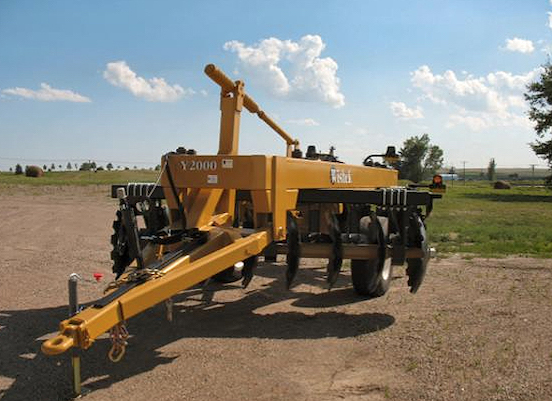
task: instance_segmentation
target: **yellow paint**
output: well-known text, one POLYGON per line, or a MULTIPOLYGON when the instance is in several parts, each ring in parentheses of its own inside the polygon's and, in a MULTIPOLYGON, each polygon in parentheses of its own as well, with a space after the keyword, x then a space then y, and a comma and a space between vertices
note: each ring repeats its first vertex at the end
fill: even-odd
MULTIPOLYGON (((187 219, 187 228, 198 228, 209 233, 209 240, 188 255, 184 255, 163 268, 162 276, 153 278, 137 286, 102 308, 89 307, 75 316, 60 323, 60 334, 44 342, 41 350, 48 355, 59 354, 73 347, 89 348, 96 338, 114 326, 164 300, 211 277, 238 262, 257 254, 274 241, 285 239, 287 212, 296 210, 299 190, 311 188, 338 188, 361 189, 397 186, 397 172, 394 170, 291 158, 291 151, 299 148, 299 141, 293 138, 264 113, 244 91, 242 82, 231 80, 212 64, 204 69, 207 75, 221 86, 221 122, 218 154, 209 156, 180 154, 171 154, 162 160, 163 167, 167 162, 172 174, 178 197, 183 203, 187 219), (238 154, 240 120, 243 107, 256 114, 274 130, 286 142, 286 156, 255 155, 243 156, 238 154), (256 231, 244 237, 239 229, 232 228, 236 190, 250 190, 256 231)), ((159 184, 163 187, 171 216, 176 216, 177 205, 165 168, 159 184)), ((157 258, 161 257, 164 249, 175 250, 179 244, 159 247, 157 258)), ((312 247, 312 252, 328 252, 327 247, 312 247)), ((172 227, 178 227, 181 221, 171 221, 172 227)), ((343 210, 337 205, 335 210, 343 210)))

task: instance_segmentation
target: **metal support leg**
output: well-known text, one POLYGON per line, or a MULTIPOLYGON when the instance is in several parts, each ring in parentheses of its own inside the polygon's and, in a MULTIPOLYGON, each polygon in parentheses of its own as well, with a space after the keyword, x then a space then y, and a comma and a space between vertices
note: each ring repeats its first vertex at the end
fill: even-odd
MULTIPOLYGON (((80 351, 77 347, 73 347, 72 350, 71 358, 73 373, 73 394, 75 398, 82 396, 81 380, 80 357, 80 351)), ((80 277, 77 273, 72 273, 69 277, 68 281, 69 299, 69 317, 73 316, 79 312, 78 296, 77 291, 77 284, 80 277)))
POLYGON ((80 397, 82 394, 81 382, 80 359, 80 352, 73 349, 71 358, 73 371, 73 390, 75 398, 80 397))

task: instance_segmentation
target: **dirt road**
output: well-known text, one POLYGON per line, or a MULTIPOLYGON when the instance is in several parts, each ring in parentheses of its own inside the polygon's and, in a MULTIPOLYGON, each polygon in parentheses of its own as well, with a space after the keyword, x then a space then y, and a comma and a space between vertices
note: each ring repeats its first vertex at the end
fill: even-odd
MULTIPOLYGON (((98 340, 83 356, 83 378, 90 393, 87 400, 353 400, 552 400, 552 261, 532 259, 469 260, 453 257, 432 262, 426 281, 417 295, 408 294, 403 268, 395 269, 393 287, 383 298, 366 300, 354 296, 347 269, 332 292, 325 290, 324 260, 312 261, 300 271, 295 289, 285 291, 283 263, 263 264, 246 292, 237 286, 212 284, 205 290, 191 290, 176 297, 175 320, 168 324, 163 307, 157 306, 127 323, 132 335, 125 359, 115 365, 108 360, 109 339, 98 340)), ((40 353, 40 341, 56 330, 58 322, 66 317, 66 277, 75 271, 87 280, 80 285, 82 302, 97 298, 110 277, 109 238, 115 207, 105 187, 74 187, 13 190, 0 187, 0 272, 0 399, 5 400, 64 400, 70 388, 69 357, 46 357, 40 353), (92 281, 93 272, 103 272, 106 277, 100 285, 92 281)))

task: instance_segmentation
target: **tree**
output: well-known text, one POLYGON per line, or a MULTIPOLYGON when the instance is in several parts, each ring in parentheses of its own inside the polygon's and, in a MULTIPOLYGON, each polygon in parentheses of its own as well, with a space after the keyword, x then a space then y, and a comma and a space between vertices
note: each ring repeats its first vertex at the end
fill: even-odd
MULTIPOLYGON (((536 134, 538 139, 530 145, 534 152, 540 157, 547 160, 549 166, 552 167, 552 139, 546 140, 546 136, 551 133, 552 129, 552 64, 549 62, 544 65, 540 76, 537 81, 530 83, 527 87, 527 93, 524 94, 525 100, 529 103, 530 107, 528 114, 529 119, 533 121, 536 134)), ((548 186, 552 186, 552 175, 546 179, 548 186)))
POLYGON ((54 163, 52 163, 50 167, 50 168, 53 172, 55 169, 56 168, 54 163))
POLYGON ((47 165, 45 163, 43 166, 43 171, 47 171, 48 169, 47 165))
POLYGON ((79 170, 82 171, 96 170, 97 166, 95 162, 90 162, 90 161, 88 162, 83 162, 80 167, 79 170))
POLYGON ((21 165, 20 164, 16 164, 15 169, 15 174, 18 175, 24 174, 23 173, 23 169, 21 165))
POLYGON ((111 171, 113 169, 113 165, 110 161, 106 166, 107 170, 111 171))
POLYGON ((436 145, 432 145, 428 134, 424 134, 420 137, 416 136, 407 139, 404 143, 399 153, 401 160, 398 167, 400 178, 408 179, 414 182, 418 182, 435 174, 438 169, 442 167, 443 163, 443 151, 436 145))
POLYGON ((487 169, 487 177, 489 181, 494 181, 496 178, 496 163, 494 158, 491 158, 487 169))
POLYGON ((68 170, 71 170, 72 168, 72 166, 70 162, 68 162, 66 166, 67 171, 68 170))

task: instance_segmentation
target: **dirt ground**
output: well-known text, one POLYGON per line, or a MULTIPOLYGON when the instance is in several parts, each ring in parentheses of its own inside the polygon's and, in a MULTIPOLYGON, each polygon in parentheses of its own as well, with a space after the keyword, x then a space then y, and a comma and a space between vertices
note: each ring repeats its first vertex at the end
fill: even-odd
MULTIPOLYGON (((175 320, 168 324, 161 304, 128 322, 131 337, 125 358, 116 365, 108 360, 109 339, 101 338, 83 356, 83 379, 89 391, 86 400, 352 400, 552 400, 552 260, 513 258, 489 260, 452 257, 433 261, 424 284, 417 295, 409 294, 403 268, 395 268, 392 289, 381 299, 363 299, 354 295, 347 268, 332 292, 325 289, 323 260, 310 261, 299 273, 294 290, 284 290, 284 263, 262 264, 247 291, 238 286, 210 284, 206 290, 193 289, 175 297, 175 320)), ((109 237, 116 204, 108 198, 107 187, 51 188, 0 189, 0 357, 0 399, 5 400, 66 400, 70 387, 69 356, 47 357, 40 353, 40 344, 67 315, 66 276, 75 271, 85 279, 80 285, 82 302, 99 297, 110 276, 109 237), (91 279, 94 271, 106 274, 99 285, 91 279)))

